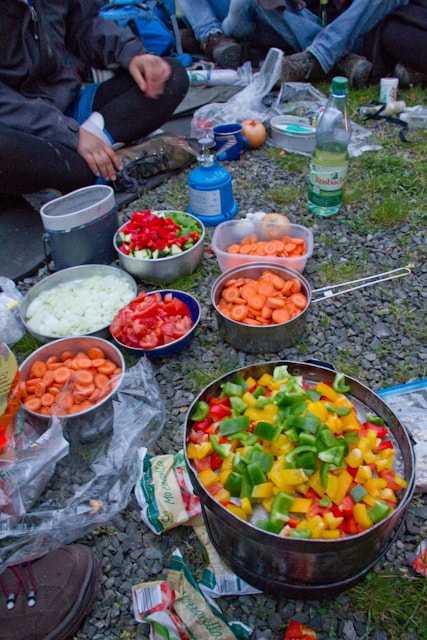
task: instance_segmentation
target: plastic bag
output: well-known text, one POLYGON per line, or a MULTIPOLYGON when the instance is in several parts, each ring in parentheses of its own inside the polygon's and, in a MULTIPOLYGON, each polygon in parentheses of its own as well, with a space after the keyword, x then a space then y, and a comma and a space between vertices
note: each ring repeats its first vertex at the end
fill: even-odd
MULTIPOLYGON (((148 446, 158 439, 164 424, 165 409, 151 365, 144 357, 132 368, 125 373, 119 389, 113 400, 109 401, 98 410, 84 417, 61 420, 56 417, 52 418, 48 431, 52 428, 52 436, 64 430, 70 449, 69 454, 57 464, 54 476, 38 502, 23 515, 0 513, 0 573, 8 566, 32 560, 64 544, 68 544, 83 536, 92 529, 105 523, 126 507, 138 476, 137 449, 144 445, 148 446), (81 430, 87 428, 99 434, 93 443, 81 437, 81 430)), ((19 493, 24 507, 33 498, 28 493, 28 475, 18 473, 18 466, 12 465, 8 478, 19 493)), ((46 446, 46 460, 53 460, 53 448, 46 446)))
POLYGON ((20 340, 25 333, 25 329, 20 317, 18 309, 21 301, 23 297, 16 287, 13 281, 7 278, 0 276, 0 336, 2 341, 9 345, 14 344, 20 340))
POLYGON ((220 124, 238 122, 248 118, 258 119, 263 121, 268 120, 270 109, 263 104, 263 98, 270 93, 274 86, 280 79, 282 67, 283 52, 274 48, 269 50, 266 58, 259 72, 254 75, 250 84, 231 98, 225 103, 212 103, 204 106, 197 110, 193 117, 191 129, 191 137, 199 139, 204 138, 207 131, 220 124))
POLYGON ((427 493, 427 379, 423 379, 405 384, 379 390, 379 394, 389 407, 397 416, 408 430, 416 442, 415 448, 416 460, 416 484, 418 489, 427 493))

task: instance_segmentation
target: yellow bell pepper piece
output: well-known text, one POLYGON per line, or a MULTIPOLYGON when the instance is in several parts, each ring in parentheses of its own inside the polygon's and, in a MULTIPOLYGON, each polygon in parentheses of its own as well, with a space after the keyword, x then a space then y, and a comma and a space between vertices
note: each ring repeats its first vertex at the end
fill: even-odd
POLYGON ((272 382, 273 378, 270 374, 263 374, 258 380, 258 385, 263 386, 267 386, 272 382))
POLYGON ((328 484, 326 492, 329 498, 333 501, 338 490, 338 478, 332 474, 328 474, 328 484))
POLYGON ((271 498, 274 494, 274 486, 272 482, 265 482, 267 483, 262 483, 255 486, 252 491, 252 498, 256 499, 271 498))
POLYGON ((319 383, 316 387, 316 391, 322 395, 320 396, 324 396, 326 397, 333 402, 337 401, 339 396, 338 395, 330 386, 323 383, 319 383))
POLYGON ((391 469, 393 468, 393 460, 391 459, 377 459, 375 463, 377 468, 378 472, 391 469))
POLYGON ((233 504, 230 504, 226 506, 227 511, 228 510, 235 515, 243 520, 247 521, 247 516, 243 509, 233 504))
POLYGON ((359 438, 358 448, 364 453, 371 450, 371 445, 367 437, 366 436, 359 438))
POLYGON ((337 505, 341 504, 341 503, 348 492, 352 484, 353 480, 352 476, 348 472, 347 470, 343 470, 338 477, 338 485, 333 500, 337 505))
POLYGON ((231 472, 231 469, 221 469, 219 476, 219 479, 222 485, 225 485, 229 476, 231 472))
POLYGON ((356 414, 353 410, 351 413, 346 416, 342 416, 341 419, 344 431, 354 430, 356 431, 360 430, 361 426, 356 414))
POLYGON ((373 497, 368 494, 368 495, 363 498, 362 501, 370 507, 374 506, 375 505, 377 501, 376 498, 373 497))
POLYGON ((356 483, 362 484, 371 479, 372 479, 372 472, 371 468, 367 465, 361 465, 358 469, 355 479, 356 483))
POLYGON ((304 517, 304 519, 300 521, 296 527, 296 529, 298 529, 307 530, 308 528, 307 520, 304 517))
POLYGON ((187 454, 190 459, 198 459, 200 460, 211 454, 213 450, 212 446, 210 442, 206 442, 199 445, 191 443, 188 445, 187 454))
POLYGON ((325 539, 337 539, 341 537, 341 533, 340 530, 324 530, 322 533, 322 538, 325 539))
POLYGON ((407 481, 402 477, 398 474, 395 474, 394 481, 397 484, 402 488, 406 488, 408 485, 407 481))
POLYGON ((308 491, 310 487, 308 483, 302 483, 304 484, 297 485, 295 488, 297 492, 303 495, 305 495, 308 491))
POLYGON ((360 448, 359 447, 355 447, 355 448, 351 450, 345 459, 345 462, 351 467, 356 468, 361 466, 363 462, 363 454, 360 448))
POLYGON ((396 451, 393 449, 385 449, 385 450, 378 452, 377 455, 379 458, 384 459, 394 458, 396 454, 396 451))
POLYGON ((380 443, 380 439, 377 436, 376 432, 373 430, 369 429, 366 436, 368 440, 370 447, 370 449, 375 449, 378 445, 380 443))
POLYGON ((284 485, 297 485, 307 481, 308 478, 302 469, 285 469, 280 472, 281 479, 284 485))
POLYGON ((201 483, 206 487, 208 487, 216 483, 219 479, 217 474, 211 469, 206 469, 208 470, 204 470, 199 473, 198 477, 201 483))
POLYGON ((256 403, 256 399, 253 395, 253 394, 247 391, 243 394, 242 399, 246 404, 247 406, 251 407, 255 407, 256 403))
POLYGON ((257 382, 253 377, 249 377, 246 379, 246 383, 248 388, 252 388, 253 386, 257 384, 257 382))
POLYGON ((221 503, 225 504, 229 502, 230 498, 231 497, 230 492, 225 489, 221 489, 221 490, 217 492, 214 496, 215 500, 221 503))
POLYGON ((286 454, 290 452, 293 448, 293 444, 290 441, 284 434, 280 434, 277 438, 275 438, 271 444, 271 451, 275 456, 286 454))
POLYGON ((381 490, 387 487, 387 481, 381 478, 376 478, 367 481, 364 486, 370 495, 374 497, 378 497, 381 490))
POLYGON ((368 450, 363 453, 364 461, 368 464, 376 463, 377 458, 376 457, 376 456, 372 451, 368 450))
POLYGON ((310 476, 309 482, 309 486, 321 497, 325 494, 325 489, 322 485, 320 481, 320 475, 319 471, 316 471, 315 473, 310 476))
POLYGON ((274 380, 273 380, 266 386, 272 391, 277 391, 279 390, 281 385, 284 384, 285 380, 278 381, 274 380))
POLYGON ((272 509, 273 498, 266 498, 261 501, 261 503, 262 505, 267 512, 270 513, 272 509))
POLYGON ((318 538, 322 537, 322 533, 325 529, 325 524, 322 518, 318 515, 307 519, 307 526, 311 532, 313 538, 318 538))
POLYGON ((358 503, 354 506, 353 513, 354 517, 356 521, 363 529, 367 529, 373 525, 372 521, 369 515, 365 504, 358 503))
POLYGON ((252 507, 251 501, 247 498, 246 497, 241 500, 241 507, 247 516, 249 516, 251 515, 253 510, 252 507))
POLYGON ((332 512, 327 512, 323 517, 323 519, 328 529, 333 530, 337 529, 341 525, 345 518, 341 517, 335 517, 332 512))
POLYGON ((315 402, 308 402, 307 406, 307 410, 321 420, 321 422, 325 422, 329 415, 330 415, 323 401, 317 401, 315 402))
POLYGON ((228 469, 232 469, 233 464, 234 454, 231 454, 225 458, 223 462, 222 467, 223 470, 228 469))
POLYGON ((392 502, 397 502, 397 498, 396 495, 393 490, 387 487, 381 491, 381 498, 384 500, 392 502))
POLYGON ((303 513, 305 514, 309 512, 312 504, 312 499, 296 498, 293 502, 290 508, 291 513, 292 512, 299 513, 303 513))
POLYGON ((258 422, 259 421, 265 421, 272 422, 277 415, 278 409, 277 405, 270 404, 262 409, 258 409, 254 407, 250 407, 246 410, 244 415, 248 417, 252 421, 258 422))

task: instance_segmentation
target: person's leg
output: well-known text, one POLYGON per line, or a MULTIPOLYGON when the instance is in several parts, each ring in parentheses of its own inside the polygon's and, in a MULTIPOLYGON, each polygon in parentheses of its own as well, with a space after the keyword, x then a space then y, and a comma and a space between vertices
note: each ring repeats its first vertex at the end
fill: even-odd
POLYGON ((329 72, 336 63, 347 53, 354 50, 357 44, 361 42, 361 37, 376 26, 376 24, 399 7, 409 4, 409 0, 354 0, 350 7, 331 23, 322 30, 307 49, 317 60, 325 73, 329 72))
POLYGON ((120 72, 110 79, 100 85, 95 95, 93 110, 101 113, 104 119, 105 128, 115 142, 130 143, 151 133, 168 121, 186 94, 189 86, 188 74, 182 65, 174 59, 167 59, 172 68, 172 73, 165 87, 164 93, 157 99, 147 98, 139 89, 130 75, 126 71, 120 72))
POLYGON ((197 39, 201 42, 206 38, 213 33, 222 33, 222 20, 227 16, 229 5, 229 0, 197 0, 197 3, 192 0, 179 0, 179 4, 184 15, 191 26, 197 39))
POLYGON ((27 133, 8 128, 0 123, 0 193, 11 194, 33 193, 45 189, 56 189, 62 192, 68 192, 94 183, 96 179, 86 162, 76 151, 61 144, 50 142, 27 133))
POLYGON ((385 55, 396 63, 400 63, 427 76, 427 36, 426 31, 414 25, 403 22, 398 18, 391 16, 386 22, 382 30, 381 42, 385 55))

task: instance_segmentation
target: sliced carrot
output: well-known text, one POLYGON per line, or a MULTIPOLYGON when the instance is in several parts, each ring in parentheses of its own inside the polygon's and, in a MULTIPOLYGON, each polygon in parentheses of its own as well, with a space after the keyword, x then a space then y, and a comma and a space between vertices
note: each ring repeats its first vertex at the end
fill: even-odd
POLYGON ((49 370, 54 371, 57 369, 62 367, 64 363, 60 362, 51 362, 47 364, 48 371, 49 370))
POLYGON ((77 357, 76 360, 76 364, 78 369, 88 369, 92 367, 92 362, 89 358, 85 357, 77 357))
POLYGON ((276 253, 276 247, 274 242, 268 242, 265 247, 265 251, 266 255, 269 255, 274 256, 276 253))
POLYGON ((42 396, 46 391, 46 386, 40 381, 34 388, 34 393, 36 397, 41 398, 42 396))
POLYGON ((60 392, 60 390, 58 387, 54 386, 50 386, 47 390, 47 392, 56 397, 60 392))
POLYGON ((244 244, 240 246, 240 254, 248 254, 249 250, 250 252, 251 245, 249 244, 244 244))
POLYGON ((307 305, 307 299, 305 295, 300 293, 296 293, 291 296, 290 299, 295 306, 300 309, 304 309, 307 305))
POLYGON ((106 360, 105 364, 101 367, 98 368, 98 372, 102 374, 104 374, 108 376, 114 373, 116 366, 112 361, 106 360))
POLYGON ((258 294, 257 287, 252 284, 247 283, 249 284, 246 284, 241 288, 240 293, 241 297, 248 302, 255 296, 258 294))
POLYGON ((90 408, 94 405, 88 400, 86 400, 80 404, 80 410, 82 411, 90 408))
POLYGON ((25 403, 26 408, 30 410, 30 411, 38 412, 41 406, 41 402, 39 398, 35 397, 27 398, 27 399, 25 403))
POLYGON ((92 360, 102 359, 105 358, 104 352, 99 348, 95 347, 94 347, 87 349, 87 357, 92 360))
POLYGON ((224 290, 222 295, 227 302, 234 302, 235 299, 239 297, 239 292, 238 288, 234 287, 229 287, 224 290))
POLYGON ((109 382, 109 378, 105 375, 101 373, 100 373, 95 376, 95 385, 97 389, 103 389, 109 382))
POLYGON ((105 363, 105 358, 98 358, 92 360, 92 367, 96 369, 99 367, 104 365, 105 363))
POLYGON ((72 372, 68 367, 62 366, 54 371, 54 374, 53 372, 55 382, 60 385, 63 385, 70 379, 72 372))
POLYGON ((40 410, 40 413, 44 415, 51 415, 52 413, 51 407, 46 406, 42 406, 40 410))
POLYGON ((296 278, 295 278, 291 280, 292 284, 292 286, 291 290, 293 294, 299 293, 300 292, 302 287, 301 282, 301 281, 296 278))
POLYGON ((279 309, 284 307, 285 303, 283 299, 278 297, 269 297, 267 300, 267 306, 271 308, 272 309, 279 309))
POLYGON ((81 410, 82 412, 81 405, 77 404, 72 404, 70 408, 69 408, 67 412, 68 414, 72 414, 79 413, 81 410))
POLYGON ((101 392, 100 389, 96 389, 89 398, 89 400, 90 402, 95 404, 99 401, 101 396, 101 392))
POLYGON ((55 400, 55 396, 50 393, 45 393, 41 398, 41 405, 47 407, 51 407, 53 404, 55 400))
POLYGON ((62 391, 57 395, 56 400, 56 404, 58 408, 63 410, 67 410, 72 406, 73 402, 73 396, 71 392, 67 391, 62 391))
POLYGON ((265 306, 262 310, 261 314, 263 319, 266 320, 267 320, 271 319, 272 315, 272 309, 267 306, 265 306))
POLYGON ((291 294, 293 286, 293 280, 286 280, 282 289, 282 295, 287 296, 291 294))
POLYGON ((64 363, 68 360, 73 358, 73 353, 69 351, 64 351, 60 356, 60 360, 64 363))
POLYGON ((80 386, 82 385, 76 385, 73 390, 73 393, 74 397, 81 396, 84 398, 89 398, 95 390, 95 386, 96 385, 93 384, 89 385, 80 386))
POLYGON ((265 296, 260 295, 256 294, 249 300, 248 301, 249 306, 254 309, 257 310, 261 310, 265 304, 266 300, 265 296))
POLYGON ((227 252, 233 254, 238 254, 240 251, 240 246, 236 244, 232 245, 231 245, 227 248, 227 252))
POLYGON ((28 394, 27 393, 26 383, 25 382, 21 382, 19 385, 20 395, 21 400, 24 401, 27 397, 28 394))
POLYGON ((31 368, 31 375, 34 377, 42 378, 46 372, 47 368, 46 363, 42 361, 36 360, 33 364, 31 368))
POLYGON ((52 363, 56 363, 58 360, 59 359, 55 356, 51 356, 47 359, 46 364, 47 365, 48 365, 52 363))
POLYGON ((232 319, 237 320, 235 321, 242 322, 247 316, 247 312, 248 310, 246 305, 235 305, 231 313, 231 315, 232 319))
POLYGON ((275 294, 275 289, 271 282, 265 281, 260 281, 258 285, 258 292, 262 295, 266 296, 267 298, 275 294))
POLYGON ((49 387, 54 381, 54 372, 49 370, 47 370, 44 376, 43 375, 42 382, 46 385, 44 386, 49 387))
POLYGON ((79 370, 74 373, 73 378, 76 384, 83 387, 84 386, 89 386, 93 384, 94 377, 93 375, 90 371, 86 370, 79 370))
POLYGON ((272 314, 272 318, 275 323, 279 324, 287 322, 290 318, 289 312, 285 309, 275 309, 272 314))
POLYGON ((241 244, 252 244, 257 243, 258 239, 258 237, 254 234, 249 234, 249 235, 243 238, 241 242, 241 244))
POLYGON ((118 376, 120 376, 122 373, 122 369, 120 367, 116 367, 116 368, 113 375, 118 376))
POLYGON ((283 288, 285 284, 285 280, 279 276, 278 276, 275 274, 273 274, 271 281, 273 285, 277 290, 281 291, 283 288))
POLYGON ((292 252, 296 247, 295 243, 291 242, 290 242, 284 245, 284 247, 285 251, 289 253, 293 253, 292 252))
POLYGON ((261 322, 255 319, 254 319, 247 317, 244 322, 245 322, 245 324, 256 326, 260 326, 261 324, 261 322))

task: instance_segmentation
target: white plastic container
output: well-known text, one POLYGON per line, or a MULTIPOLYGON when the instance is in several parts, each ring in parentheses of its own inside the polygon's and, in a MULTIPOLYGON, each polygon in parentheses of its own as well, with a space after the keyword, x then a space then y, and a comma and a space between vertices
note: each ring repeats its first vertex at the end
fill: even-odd
POLYGON ((289 116, 277 116, 272 118, 270 122, 271 132, 271 139, 274 146, 284 149, 289 152, 299 153, 305 155, 311 155, 315 147, 316 139, 316 131, 315 127, 311 126, 310 120, 306 118, 288 115, 289 116))
POLYGON ((286 223, 276 225, 258 220, 243 219, 224 222, 216 227, 212 240, 212 248, 216 256, 222 272, 241 265, 264 262, 290 268, 302 273, 307 261, 313 253, 313 234, 310 229, 301 225, 286 223), (292 237, 305 239, 306 252, 303 256, 291 257, 278 257, 237 254, 227 252, 227 248, 231 245, 240 243, 249 234, 255 234, 260 241, 265 241, 279 239, 286 235, 292 237))

